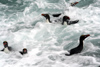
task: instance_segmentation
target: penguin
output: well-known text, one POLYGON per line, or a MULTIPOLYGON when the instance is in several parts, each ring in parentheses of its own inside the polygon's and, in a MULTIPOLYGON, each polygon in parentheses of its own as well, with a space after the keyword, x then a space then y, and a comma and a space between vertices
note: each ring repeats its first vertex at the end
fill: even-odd
POLYGON ((5 51, 3 52, 8 53, 13 50, 12 49, 12 48, 8 46, 8 42, 6 41, 3 42, 4 48, 0 51, 5 51))
POLYGON ((80 2, 73 2, 75 3, 71 3, 71 6, 74 6, 80 2))
POLYGON ((46 18, 47 23, 51 23, 49 14, 40 14, 46 18))
POLYGON ((27 54, 27 49, 25 48, 24 47, 23 51, 20 51, 18 52, 22 55, 27 54))
POLYGON ((69 51, 69 54, 64 54, 67 56, 68 56, 79 53, 83 50, 83 42, 86 38, 90 36, 90 34, 86 34, 88 35, 81 35, 79 41, 80 42, 78 46, 74 48, 69 51))
POLYGON ((75 24, 79 22, 79 20, 70 21, 70 18, 68 16, 64 16, 63 18, 62 25, 68 25, 75 24))

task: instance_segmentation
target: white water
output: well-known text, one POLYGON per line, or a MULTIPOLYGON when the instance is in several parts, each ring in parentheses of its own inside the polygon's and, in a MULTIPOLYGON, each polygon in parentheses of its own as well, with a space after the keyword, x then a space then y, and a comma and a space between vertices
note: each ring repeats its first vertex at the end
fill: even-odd
MULTIPOLYGON (((99 5, 100 1, 98 0, 97 0, 93 3, 90 3, 90 5, 86 6, 80 8, 76 7, 71 7, 70 8, 69 3, 74 1, 72 0, 70 0, 68 3, 64 0, 54 0, 56 1, 50 0, 52 1, 46 0, 38 0, 32 1, 34 0, 28 0, 30 1, 25 0, 23 5, 24 5, 27 3, 28 6, 24 9, 23 7, 23 11, 10 9, 11 6, 8 6, 4 4, 1 4, 0 9, 1 10, 3 10, 0 13, 1 14, 0 18, 0 45, 1 43, 0 48, 1 50, 3 47, 2 42, 6 40, 9 44, 14 50, 14 51, 8 54, 4 53, 5 52, 0 52, 0 67, 98 67, 100 64, 100 46, 99 48, 100 42, 100 25, 99 27, 100 23, 100 10, 99 5), (70 16, 71 20, 75 20, 77 19, 81 20, 77 24, 68 26, 64 25, 56 24, 47 24, 45 18, 40 15, 43 13, 58 13, 60 12, 64 12, 64 14, 70 16), (84 42, 84 48, 82 52, 76 55, 70 56, 66 56, 63 54, 68 52, 66 51, 69 50, 77 46, 79 42, 78 41, 79 37, 83 34, 90 34, 91 36, 87 38, 84 42), (28 50, 28 54, 24 56, 21 56, 18 51, 20 51, 24 48, 27 48, 28 50), (8 10, 10 12, 12 13, 8 13, 8 10), (70 10, 65 10, 68 9, 70 10)), ((21 3, 19 0, 16 2, 21 3)), ((86 1, 84 0, 83 3, 85 2, 86 4, 86 1)))

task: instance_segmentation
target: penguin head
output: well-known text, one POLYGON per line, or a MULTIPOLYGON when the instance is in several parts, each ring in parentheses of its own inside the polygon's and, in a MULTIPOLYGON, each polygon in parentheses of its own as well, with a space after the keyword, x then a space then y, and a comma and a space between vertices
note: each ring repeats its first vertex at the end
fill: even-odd
POLYGON ((67 16, 64 16, 63 19, 63 21, 67 21, 71 19, 67 16))
POLYGON ((25 47, 23 50, 23 53, 27 53, 27 49, 25 47))
POLYGON ((47 14, 40 14, 43 16, 47 19, 50 20, 50 16, 47 14))
POLYGON ((5 48, 8 47, 8 42, 6 41, 4 41, 3 44, 5 48))
POLYGON ((80 37, 80 41, 81 39, 82 41, 88 37, 89 36, 91 35, 89 34, 85 35, 81 35, 80 37))
POLYGON ((74 3, 71 3, 71 6, 74 6, 74 3))

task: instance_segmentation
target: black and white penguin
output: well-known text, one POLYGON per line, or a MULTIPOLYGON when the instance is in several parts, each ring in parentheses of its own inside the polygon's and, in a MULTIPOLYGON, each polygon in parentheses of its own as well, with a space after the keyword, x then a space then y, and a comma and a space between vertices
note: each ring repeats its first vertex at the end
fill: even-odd
POLYGON ((70 54, 66 54, 64 55, 68 56, 79 53, 83 50, 83 41, 89 36, 91 35, 88 34, 86 35, 81 35, 79 40, 80 42, 78 46, 74 48, 69 51, 70 54))
POLYGON ((68 16, 64 16, 63 18, 62 25, 68 25, 75 24, 79 22, 79 20, 70 21, 70 18, 68 16))
POLYGON ((47 23, 51 23, 49 14, 40 14, 46 18, 47 23))
POLYGON ((8 42, 6 41, 3 42, 4 48, 0 51, 4 51, 5 53, 9 53, 12 49, 12 48, 8 46, 8 42))
POLYGON ((23 51, 19 51, 19 53, 23 55, 26 54, 27 54, 27 49, 25 48, 24 47, 23 51))

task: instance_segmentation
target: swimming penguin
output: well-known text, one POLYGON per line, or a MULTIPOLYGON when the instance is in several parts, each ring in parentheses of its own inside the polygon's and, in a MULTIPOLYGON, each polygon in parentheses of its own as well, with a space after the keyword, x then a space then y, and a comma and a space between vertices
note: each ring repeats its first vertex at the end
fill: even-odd
POLYGON ((68 56, 79 53, 83 50, 83 41, 89 36, 91 35, 88 34, 86 35, 81 35, 79 40, 80 42, 78 46, 74 48, 69 51, 70 54, 66 54, 64 55, 68 56))
POLYGON ((8 46, 8 42, 6 41, 3 42, 4 48, 0 51, 4 51, 5 53, 9 53, 12 49, 12 48, 8 46))
POLYGON ((79 22, 79 20, 70 21, 70 18, 68 16, 64 16, 63 18, 62 25, 68 25, 75 24, 79 22))
POLYGON ((46 18, 47 23, 51 23, 49 14, 40 14, 46 18))
POLYGON ((80 2, 73 2, 75 3, 71 3, 71 6, 74 6, 80 2))
POLYGON ((19 51, 19 53, 23 55, 26 54, 27 54, 27 49, 25 48, 24 47, 23 51, 19 51))

